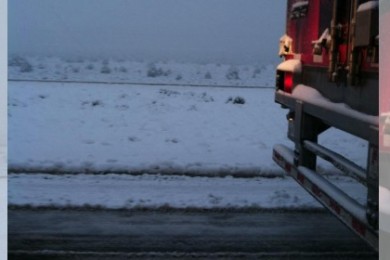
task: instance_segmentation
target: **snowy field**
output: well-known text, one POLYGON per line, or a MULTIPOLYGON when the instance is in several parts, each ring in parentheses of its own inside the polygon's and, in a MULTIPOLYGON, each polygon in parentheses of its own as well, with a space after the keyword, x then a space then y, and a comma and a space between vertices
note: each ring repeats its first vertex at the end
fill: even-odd
POLYGON ((275 64, 236 65, 216 64, 185 64, 172 61, 161 61, 157 62, 141 61, 135 61, 112 59, 96 59, 70 58, 25 56, 11 55, 8 62, 8 70, 9 79, 42 80, 77 81, 123 83, 132 82, 130 83, 175 84, 180 85, 185 84, 208 85, 248 86, 257 87, 261 86, 266 87, 272 87, 274 84, 274 78, 275 64))
POLYGON ((165 172, 216 172, 223 171, 228 172, 239 171, 271 173, 277 169, 271 158, 271 148, 275 142, 286 142, 284 112, 272 103, 273 90, 254 89, 140 86, 107 85, 103 84, 9 82, 9 168, 40 171, 105 172, 138 172, 142 171, 165 172), (245 104, 233 104, 237 96, 245 100, 245 104))
MULTIPOLYGON (((10 172, 39 173, 53 173, 58 175, 41 175, 9 174, 9 204, 22 205, 98 205, 103 207, 158 206, 166 204, 173 207, 249 206, 270 207, 314 206, 313 201, 287 177, 272 160, 272 146, 278 143, 293 145, 286 137, 287 122, 284 115, 288 112, 274 102, 274 88, 259 88, 255 86, 273 86, 274 65, 262 65, 261 73, 253 77, 255 67, 247 66, 247 73, 239 74, 239 78, 229 78, 229 66, 218 66, 165 63, 163 69, 171 72, 165 76, 149 77, 150 67, 129 61, 117 61, 124 64, 126 70, 122 71, 114 61, 96 61, 95 64, 110 65, 111 73, 102 73, 100 69, 87 69, 89 61, 77 61, 78 70, 67 69, 70 62, 56 58, 13 58, 9 61, 9 78, 22 81, 8 81, 8 160, 10 172), (145 173, 154 175, 125 176, 115 174, 103 175, 85 175, 85 173, 145 173), (271 202, 272 195, 277 191, 288 202, 271 202), (73 82, 34 82, 30 80, 65 80, 73 82), (206 67, 215 83, 203 77, 206 67), (159 174, 178 174, 187 176, 166 176, 166 183, 159 174), (193 176, 227 176, 227 179, 197 177, 193 176), (159 176, 154 184, 140 185, 151 180, 154 176, 159 176), (232 178, 228 176, 257 177, 247 180, 232 178), (220 204, 210 203, 216 195, 220 204), (211 86, 184 86, 188 83, 211 86), (148 83, 163 83, 168 85, 143 85, 148 83), (181 195, 177 202, 173 198, 177 192, 181 195), (100 191, 107 195, 107 200, 102 199, 100 191), (184 77, 179 81, 175 77, 178 73, 184 77), (133 196, 134 204, 125 204, 133 196), (89 81, 98 81, 111 83, 85 83, 89 81), (121 84, 134 81, 140 84, 121 84), (186 187, 178 192, 175 187, 186 187), (138 78, 132 75, 140 70, 138 78), (266 176, 277 179, 261 179, 266 176), (71 173, 74 175, 60 175, 64 173, 71 173), (196 70, 203 70, 199 75, 196 70), (122 178, 129 178, 122 183, 122 178), (100 184, 94 185, 97 180, 100 184)), ((344 155, 363 167, 366 162, 365 152, 367 145, 364 141, 336 130, 330 130, 320 136, 320 143, 344 155)), ((320 160, 318 170, 331 175, 337 172, 326 163, 320 160)), ((338 180, 342 184, 346 182, 349 190, 360 192, 359 184, 338 180)))

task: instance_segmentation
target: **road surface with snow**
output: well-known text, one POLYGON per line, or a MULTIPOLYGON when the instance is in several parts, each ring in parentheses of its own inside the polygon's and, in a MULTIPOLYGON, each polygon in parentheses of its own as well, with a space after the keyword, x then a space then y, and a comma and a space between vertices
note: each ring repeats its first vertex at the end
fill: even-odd
POLYGON ((118 211, 86 210, 28 210, 19 209, 9 211, 9 253, 16 259, 31 259, 35 257, 41 259, 116 259, 136 258, 159 259, 175 258, 180 259, 193 257, 227 259, 249 257, 261 259, 377 259, 378 255, 333 217, 323 212, 307 212, 287 211, 283 212, 261 211, 188 211, 178 210, 140 211, 122 210, 118 211))

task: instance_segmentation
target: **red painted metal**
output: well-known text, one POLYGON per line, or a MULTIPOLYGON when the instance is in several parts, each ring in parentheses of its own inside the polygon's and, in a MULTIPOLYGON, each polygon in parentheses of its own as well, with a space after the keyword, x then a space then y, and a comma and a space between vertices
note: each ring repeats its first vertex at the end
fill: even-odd
MULTIPOLYGON (((330 54, 329 49, 324 48, 321 55, 321 59, 314 58, 313 49, 313 41, 318 40, 325 29, 331 30, 330 26, 332 18, 332 12, 331 12, 334 0, 322 0, 308 1, 308 10, 305 16, 295 19, 291 19, 290 15, 292 10, 293 5, 304 0, 288 0, 287 13, 286 33, 293 39, 292 48, 293 52, 300 55, 303 66, 318 67, 327 67, 329 64, 329 58, 330 54)), ((361 69, 370 72, 377 72, 378 68, 373 61, 369 60, 366 48, 361 48, 361 52, 359 53, 361 60, 361 69)), ((347 43, 341 43, 338 48, 339 53, 338 56, 339 63, 346 67, 348 64, 348 51, 350 47, 347 43)), ((350 26, 348 18, 340 20, 341 28, 341 34, 344 41, 348 41, 349 26, 350 26)), ((348 6, 342 11, 348 13, 349 11, 348 6)), ((351 1, 346 1, 345 6, 349 5, 351 1)))
POLYGON ((340 44, 338 49, 339 53, 339 63, 344 65, 345 66, 347 65, 348 61, 348 55, 347 53, 348 49, 348 45, 346 44, 340 44))

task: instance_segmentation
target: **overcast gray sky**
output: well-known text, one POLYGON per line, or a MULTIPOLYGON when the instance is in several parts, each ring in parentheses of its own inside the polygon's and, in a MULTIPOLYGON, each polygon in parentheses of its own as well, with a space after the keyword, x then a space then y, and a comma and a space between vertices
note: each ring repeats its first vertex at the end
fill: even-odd
POLYGON ((8 42, 9 53, 45 54, 56 55, 121 57, 149 60, 158 60, 167 59, 183 61, 240 63, 268 62, 277 60, 278 41, 284 30, 286 0, 64 0, 8 0, 8 42))

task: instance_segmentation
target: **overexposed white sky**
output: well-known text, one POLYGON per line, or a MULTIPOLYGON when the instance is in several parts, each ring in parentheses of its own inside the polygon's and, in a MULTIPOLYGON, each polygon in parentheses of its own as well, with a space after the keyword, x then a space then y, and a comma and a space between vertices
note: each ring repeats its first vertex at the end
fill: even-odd
POLYGON ((278 39, 284 32, 286 0, 192 0, 188 1, 178 0, 69 0, 65 1, 51 0, 11 0, 8 5, 8 32, 9 53, 43 54, 64 55, 127 57, 141 59, 192 61, 199 62, 242 63, 268 62, 278 60, 278 39))

